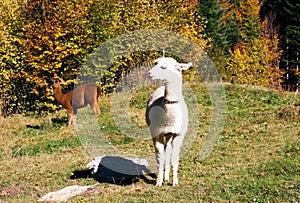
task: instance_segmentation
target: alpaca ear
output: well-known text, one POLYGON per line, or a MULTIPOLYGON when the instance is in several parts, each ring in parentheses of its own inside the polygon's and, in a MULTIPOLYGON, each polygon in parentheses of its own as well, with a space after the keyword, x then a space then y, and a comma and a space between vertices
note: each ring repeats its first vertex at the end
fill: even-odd
POLYGON ((187 70, 192 66, 192 62, 190 62, 186 64, 183 63, 179 64, 179 65, 182 70, 187 70))
POLYGON ((56 81, 61 82, 61 80, 59 78, 55 77, 50 79, 53 81, 56 81))
POLYGON ((155 59, 154 62, 156 64, 160 62, 161 60, 161 58, 157 58, 159 59, 155 59))

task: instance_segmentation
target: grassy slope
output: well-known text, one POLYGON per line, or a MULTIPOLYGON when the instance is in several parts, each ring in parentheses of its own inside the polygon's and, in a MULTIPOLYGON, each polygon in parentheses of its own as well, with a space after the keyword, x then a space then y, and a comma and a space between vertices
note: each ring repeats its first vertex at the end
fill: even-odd
MULTIPOLYGON (((108 184, 96 184, 100 190, 99 194, 81 196, 73 198, 69 202, 101 202, 162 202, 231 201, 272 202, 300 202, 300 196, 300 138, 299 124, 300 125, 299 109, 293 106, 298 98, 293 94, 283 93, 260 89, 230 85, 226 85, 227 118, 224 130, 218 144, 212 154, 203 161, 198 160, 199 151, 209 125, 210 107, 210 101, 205 87, 201 85, 194 85, 194 92, 197 93, 200 106, 200 129, 198 133, 198 138, 188 152, 182 157, 179 171, 180 187, 172 187, 166 184, 159 188, 142 180, 132 185, 126 186, 120 186, 108 184)), ((69 177, 72 171, 83 169, 92 157, 87 153, 77 137, 75 130, 56 123, 50 124, 48 118, 26 118, 19 116, 8 118, 0 118, 0 154, 1 159, 0 182, 0 202, 24 202, 35 201, 47 192, 57 190, 69 185, 80 185, 95 184, 94 179, 79 179, 71 180, 69 177)), ((103 131, 111 142, 124 150, 132 150, 149 151, 153 150, 150 141, 139 143, 123 135, 113 123, 109 109, 109 98, 104 98, 100 101, 102 114, 99 118, 103 131)), ((137 123, 142 123, 145 94, 135 96, 132 102, 132 110, 137 123)), ((59 118, 65 115, 63 111, 53 116, 59 118)))

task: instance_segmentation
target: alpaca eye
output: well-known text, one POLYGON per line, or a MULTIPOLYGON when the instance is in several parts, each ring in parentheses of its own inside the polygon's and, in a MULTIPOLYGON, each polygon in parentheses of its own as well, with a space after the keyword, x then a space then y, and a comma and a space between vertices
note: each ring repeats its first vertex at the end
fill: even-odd
POLYGON ((168 67, 164 66, 161 66, 162 69, 166 69, 168 67))
POLYGON ((175 68, 177 71, 181 73, 181 68, 176 65, 175 68))

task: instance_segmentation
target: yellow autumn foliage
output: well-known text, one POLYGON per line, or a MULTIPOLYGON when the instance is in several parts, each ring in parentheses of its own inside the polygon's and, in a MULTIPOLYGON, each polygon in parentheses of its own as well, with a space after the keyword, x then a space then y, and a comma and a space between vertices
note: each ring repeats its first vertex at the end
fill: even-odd
MULTIPOLYGON (((44 86, 50 77, 59 77, 65 81, 65 87, 72 85, 86 59, 95 49, 109 40, 128 32, 145 29, 161 29, 174 32, 190 39, 203 48, 207 47, 205 41, 200 33, 204 28, 197 20, 197 1, 179 0, 164 1, 134 0, 121 1, 115 0, 79 0, 75 1, 61 0, 46 1, 42 0, 0 0, 0 53, 0 63, 1 67, 0 80, 0 97, 5 97, 7 103, 1 107, 7 115, 18 112, 24 113, 31 112, 35 114, 48 109, 53 110, 55 103, 50 99, 44 98, 44 86)), ((113 64, 108 71, 105 81, 101 81, 104 90, 113 88, 123 69, 127 69, 134 65, 144 57, 146 53, 135 53, 130 56, 126 56, 113 64)))
POLYGON ((230 52, 231 56, 228 61, 226 67, 226 76, 232 83, 253 85, 264 86, 274 88, 280 88, 281 82, 282 73, 279 68, 279 64, 275 62, 278 61, 280 56, 280 52, 278 52, 278 40, 276 37, 274 45, 274 40, 271 45, 269 39, 260 38, 262 39, 254 39, 253 42, 249 48, 243 47, 230 52))

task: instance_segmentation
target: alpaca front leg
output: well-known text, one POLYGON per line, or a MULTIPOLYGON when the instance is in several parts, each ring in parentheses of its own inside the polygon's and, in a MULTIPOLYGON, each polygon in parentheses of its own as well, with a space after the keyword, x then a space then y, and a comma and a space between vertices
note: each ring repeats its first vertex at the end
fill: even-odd
POLYGON ((177 175, 179 163, 179 158, 180 148, 184 137, 182 136, 176 136, 173 141, 172 145, 172 149, 171 160, 172 164, 173 182, 173 186, 179 185, 178 184, 178 173, 177 175))
POLYGON ((72 110, 67 110, 67 116, 68 122, 68 126, 71 126, 73 118, 73 114, 72 110))
POLYGON ((156 144, 155 142, 156 159, 158 166, 158 176, 156 182, 156 186, 162 186, 163 181, 164 169, 165 162, 164 145, 161 143, 157 142, 156 144))
POLYGON ((173 186, 179 185, 178 184, 178 168, 179 162, 177 162, 177 163, 172 165, 172 168, 173 172, 172 170, 173 176, 173 186))
POLYGON ((163 161, 164 157, 163 153, 159 152, 157 152, 156 155, 156 159, 160 161, 156 161, 158 162, 158 176, 156 182, 156 186, 160 186, 158 187, 162 186, 164 173, 164 166, 163 161))

